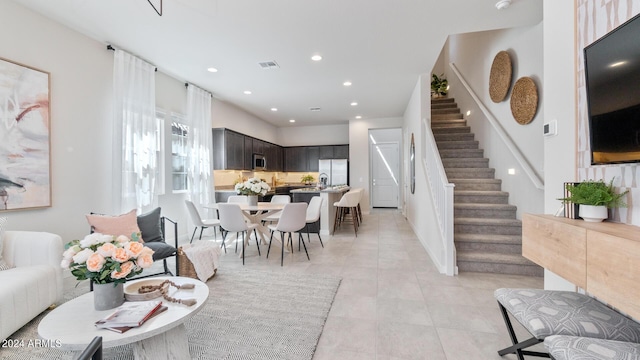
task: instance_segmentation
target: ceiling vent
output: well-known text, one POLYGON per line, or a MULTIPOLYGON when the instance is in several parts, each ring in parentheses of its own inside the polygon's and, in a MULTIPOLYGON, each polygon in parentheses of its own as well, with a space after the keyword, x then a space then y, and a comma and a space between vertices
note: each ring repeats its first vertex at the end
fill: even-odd
POLYGON ((311 107, 309 110, 313 112, 317 112, 321 110, 321 108, 319 107, 311 107))
POLYGON ((279 68, 279 65, 274 61, 266 61, 262 62, 259 62, 258 65, 263 69, 275 69, 279 68))

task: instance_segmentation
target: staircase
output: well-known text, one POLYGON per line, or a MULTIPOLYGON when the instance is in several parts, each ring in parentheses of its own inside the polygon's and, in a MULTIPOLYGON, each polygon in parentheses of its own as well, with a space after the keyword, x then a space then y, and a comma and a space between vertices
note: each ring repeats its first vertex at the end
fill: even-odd
POLYGON ((432 99, 432 115, 431 126, 449 182, 455 183, 454 200, 454 240, 456 247, 458 271, 482 272, 542 276, 544 269, 522 257, 521 221, 516 219, 516 207, 508 203, 509 193, 501 191, 501 180, 495 178, 495 169, 489 167, 489 159, 483 157, 483 151, 479 146, 453 98, 432 99))

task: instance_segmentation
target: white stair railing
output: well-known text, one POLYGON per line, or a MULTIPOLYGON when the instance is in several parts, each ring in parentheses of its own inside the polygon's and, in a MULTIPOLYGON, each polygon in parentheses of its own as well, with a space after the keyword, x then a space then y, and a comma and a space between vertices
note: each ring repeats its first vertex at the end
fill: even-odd
POLYGON ((425 118, 421 122, 421 137, 423 140, 423 145, 421 151, 423 169, 428 180, 437 216, 439 228, 442 236, 445 259, 445 273, 450 276, 456 275, 456 256, 453 232, 454 232, 454 219, 453 215, 454 203, 454 184, 448 182, 448 181, 430 125, 425 118))

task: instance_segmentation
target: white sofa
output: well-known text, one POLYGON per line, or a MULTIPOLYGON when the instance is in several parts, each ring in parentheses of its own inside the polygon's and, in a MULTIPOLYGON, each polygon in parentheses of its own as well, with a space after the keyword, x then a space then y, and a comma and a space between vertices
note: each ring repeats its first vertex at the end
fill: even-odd
POLYGON ((12 268, 0 272, 0 341, 4 340, 50 306, 62 301, 63 287, 62 269, 60 263, 62 259, 63 245, 61 237, 54 234, 43 232, 19 231, 5 231, 1 241, 3 241, 2 257, 12 268))

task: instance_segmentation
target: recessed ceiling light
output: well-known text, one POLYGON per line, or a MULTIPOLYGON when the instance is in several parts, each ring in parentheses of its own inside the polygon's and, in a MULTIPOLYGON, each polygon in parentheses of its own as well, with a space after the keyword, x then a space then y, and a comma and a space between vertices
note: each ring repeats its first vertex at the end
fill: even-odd
POLYGON ((356 106, 359 104, 356 102, 351 102, 350 105, 352 106, 356 106))
POLYGON ((359 115, 358 115, 354 117, 357 119, 361 119, 363 117, 359 115))
POLYGON ((346 86, 347 87, 352 85, 353 84, 349 81, 345 81, 343 84, 343 86, 346 86))
POLYGON ((245 95, 249 95, 253 93, 252 92, 248 90, 246 90, 243 92, 245 95))
POLYGON ((218 69, 213 67, 210 67, 206 70, 213 73, 218 72, 218 69))
POLYGON ((294 119, 290 119, 289 121, 290 123, 294 123, 297 121, 294 119))
POLYGON ((274 107, 270 109, 270 110, 274 112, 278 111, 278 109, 274 107))
POLYGON ((310 58, 314 61, 318 61, 322 60, 322 56, 318 55, 314 55, 310 58))

